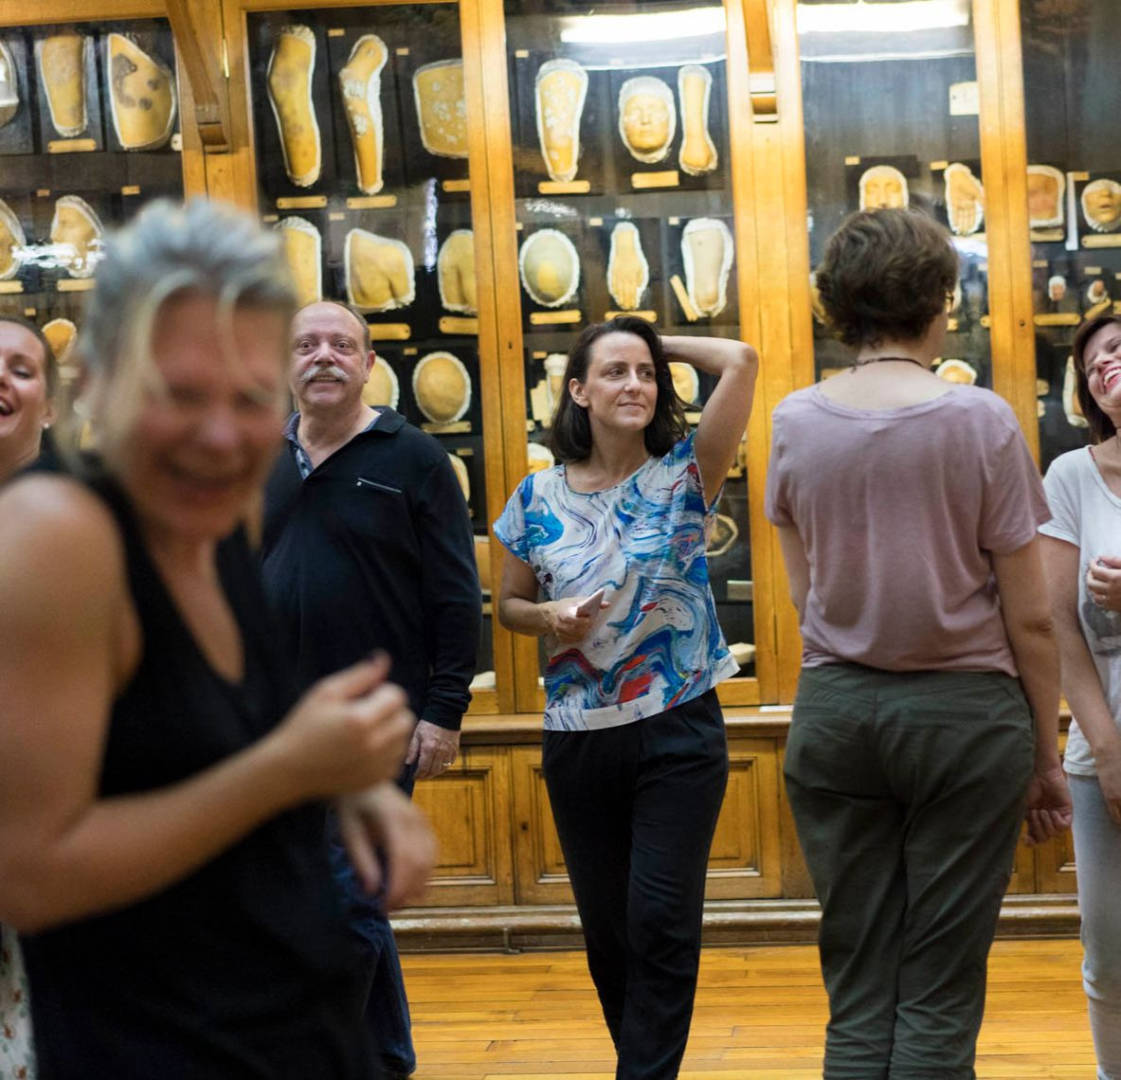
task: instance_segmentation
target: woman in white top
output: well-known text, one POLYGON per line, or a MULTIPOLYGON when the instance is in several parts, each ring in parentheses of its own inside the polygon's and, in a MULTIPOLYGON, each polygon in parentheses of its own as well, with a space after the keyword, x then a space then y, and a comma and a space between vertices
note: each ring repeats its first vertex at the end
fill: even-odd
POLYGON ((1062 686, 1073 713, 1064 761, 1074 805, 1074 836, 1084 952, 1083 977, 1098 1062, 1098 1080, 1121 1080, 1121 907, 1116 900, 1121 891, 1121 569, 1121 437, 1121 318, 1111 315, 1088 320, 1076 334, 1073 351, 1079 402, 1090 427, 1093 445, 1066 453, 1053 461, 1044 482, 1053 520, 1041 526, 1045 566, 1062 657, 1062 686))

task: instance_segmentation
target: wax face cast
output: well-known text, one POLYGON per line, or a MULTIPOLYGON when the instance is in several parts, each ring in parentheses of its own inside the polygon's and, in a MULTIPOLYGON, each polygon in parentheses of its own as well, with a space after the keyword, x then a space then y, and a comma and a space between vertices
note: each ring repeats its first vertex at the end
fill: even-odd
POLYGON ((56 246, 58 260, 71 277, 84 278, 92 276, 99 259, 104 229, 96 213, 84 200, 76 196, 62 196, 56 202, 50 230, 50 242, 56 246))
POLYGON ((553 181, 566 182, 573 180, 577 174, 580 151, 580 124, 588 86, 588 73, 575 61, 561 58, 548 61, 538 71, 535 82, 535 93, 538 136, 548 175, 553 181))
POLYGON ((667 84, 659 79, 647 75, 626 80, 619 91, 619 133, 624 144, 634 159, 644 163, 660 162, 667 156, 676 131, 676 111, 672 92, 667 84))
POLYGON ((165 145, 172 133, 177 103, 172 73, 162 61, 148 54, 129 38, 121 34, 111 33, 106 40, 106 62, 110 84, 110 113, 119 142, 125 150, 149 150, 165 145))
POLYGON ((1064 198, 1066 181, 1063 173, 1054 167, 1043 165, 1029 165, 1027 172, 1027 191, 1030 228, 1045 228, 1062 226, 1064 222, 1064 198))
POLYGON ((1081 203, 1084 219, 1095 231, 1108 232, 1116 230, 1121 223, 1121 184, 1111 179, 1102 178, 1091 182, 1082 190, 1081 203))
POLYGON ((380 96, 381 74, 388 56, 388 50, 381 38, 373 34, 365 34, 357 40, 346 64, 339 73, 340 90, 353 145, 358 187, 363 193, 372 194, 380 191, 383 185, 383 160, 384 130, 380 96))
POLYGON ((858 207, 862 210, 893 208, 906 208, 909 204, 909 196, 907 180, 899 170, 891 166, 877 165, 869 168, 861 175, 859 183, 860 203, 858 207))
POLYGON ((278 126, 285 169, 290 181, 297 187, 309 187, 319 179, 322 163, 322 152, 320 132, 312 98, 312 81, 316 57, 316 40, 313 31, 307 25, 297 24, 282 28, 278 34, 268 67, 267 80, 268 97, 278 126))

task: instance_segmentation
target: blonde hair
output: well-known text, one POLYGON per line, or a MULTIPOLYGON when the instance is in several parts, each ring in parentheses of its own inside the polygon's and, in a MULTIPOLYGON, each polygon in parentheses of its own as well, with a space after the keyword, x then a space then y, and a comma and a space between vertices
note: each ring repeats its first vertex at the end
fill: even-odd
POLYGON ((221 325, 227 329, 235 308, 242 306, 275 310, 289 320, 295 309, 295 295, 278 236, 263 229, 253 217, 229 205, 196 198, 183 206, 167 200, 155 200, 107 240, 73 352, 91 378, 90 418, 95 442, 106 451, 119 442, 135 421, 146 395, 161 384, 150 353, 153 329, 162 307, 173 298, 187 293, 213 297, 218 302, 221 325))

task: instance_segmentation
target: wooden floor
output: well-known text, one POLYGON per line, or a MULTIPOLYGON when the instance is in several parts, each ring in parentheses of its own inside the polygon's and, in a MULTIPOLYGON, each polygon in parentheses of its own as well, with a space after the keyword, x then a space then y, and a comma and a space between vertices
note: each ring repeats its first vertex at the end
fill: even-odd
MULTIPOLYGON (((402 956, 419 1063, 414 1080, 613 1080, 614 1069, 612 1050, 581 953, 537 952, 525 954, 417 954, 402 956)), ((680 1080, 807 1080, 821 1076, 823 1029, 827 1014, 814 948, 797 946, 747 948, 705 948, 695 1015, 680 1080)), ((979 1039, 978 1078, 1092 1080, 1096 1072, 1079 976, 1080 949, 1077 940, 997 941, 991 956, 986 1019, 979 1039)))

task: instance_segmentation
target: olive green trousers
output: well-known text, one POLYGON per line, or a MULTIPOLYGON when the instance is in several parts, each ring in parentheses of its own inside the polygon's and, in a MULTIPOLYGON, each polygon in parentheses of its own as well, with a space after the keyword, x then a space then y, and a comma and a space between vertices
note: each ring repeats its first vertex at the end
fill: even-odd
POLYGON ((985 993, 987 957, 1010 873, 1034 759, 1032 718, 1018 680, 998 672, 886 672, 845 663, 802 670, 783 770, 800 842, 823 910, 818 947, 830 1006, 824 1073, 826 1080, 971 1080, 985 993))

